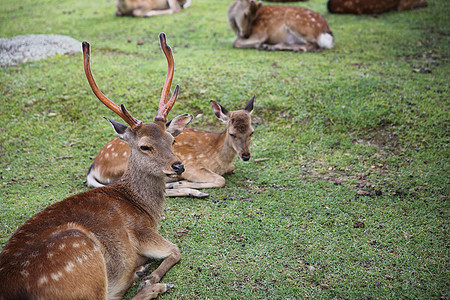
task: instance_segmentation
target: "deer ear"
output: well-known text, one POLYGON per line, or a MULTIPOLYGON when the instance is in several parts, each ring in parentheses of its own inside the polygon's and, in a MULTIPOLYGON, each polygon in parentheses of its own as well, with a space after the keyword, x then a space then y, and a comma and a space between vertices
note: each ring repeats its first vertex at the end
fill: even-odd
POLYGON ((122 139, 123 139, 126 133, 126 131, 128 127, 124 125, 119 122, 112 120, 109 119, 105 117, 106 120, 110 122, 110 123, 113 127, 115 131, 121 140, 122 139))
POLYGON ((246 111, 250 114, 252 113, 254 106, 255 94, 248 102, 245 107, 244 110, 246 111))
POLYGON ((212 100, 210 102, 214 111, 215 114, 218 119, 224 122, 227 122, 228 120, 229 111, 219 104, 212 100))
POLYGON ((178 116, 171 120, 166 123, 166 131, 168 132, 174 137, 178 136, 185 128, 191 121, 193 119, 193 115, 184 114, 179 116, 178 116))

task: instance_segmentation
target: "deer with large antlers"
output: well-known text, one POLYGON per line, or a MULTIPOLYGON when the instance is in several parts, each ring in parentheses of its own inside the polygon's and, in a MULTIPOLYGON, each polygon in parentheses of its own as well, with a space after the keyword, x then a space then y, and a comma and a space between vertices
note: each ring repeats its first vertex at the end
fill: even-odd
POLYGON ((263 5, 255 0, 237 0, 230 5, 228 12, 228 18, 230 25, 238 38, 233 43, 233 47, 246 49, 253 48, 264 50, 286 50, 299 52, 314 51, 325 49, 332 49, 334 42, 333 35, 325 18, 318 13, 305 8, 294 6, 289 6, 263 5))
MULTIPOLYGON (((251 116, 254 106, 254 96, 242 110, 230 111, 214 101, 210 102, 217 118, 227 124, 224 132, 218 133, 195 129, 186 129, 175 138, 174 151, 184 164, 185 172, 166 180, 166 195, 170 197, 184 196, 207 197, 207 193, 198 191, 198 189, 223 187, 226 180, 222 175, 231 173, 234 169, 234 161, 237 156, 244 161, 248 161, 251 157, 249 148, 253 129, 251 125, 251 116)), ((96 187, 110 184, 119 179, 126 169, 129 157, 129 145, 116 138, 109 142, 100 150, 88 172, 87 179, 88 186, 96 187)))
POLYGON ((357 1, 353 0, 329 0, 327 4, 328 11, 332 13, 353 14, 378 14, 386 12, 393 10, 399 10, 397 11, 407 10, 424 7, 428 5, 426 0, 361 0, 357 1))
POLYGON ((163 88, 159 108, 154 123, 144 123, 134 118, 123 106, 118 106, 101 93, 94 80, 90 68, 90 45, 83 41, 84 69, 89 83, 94 93, 102 103, 119 115, 130 127, 115 121, 109 120, 117 134, 131 147, 128 167, 121 179, 111 186, 98 188, 72 196, 45 209, 24 223, 12 236, 0 254, 0 299, 119 299, 135 281, 147 271, 146 261, 151 258, 164 260, 143 282, 134 299, 147 299, 156 297, 169 289, 172 285, 159 283, 166 272, 180 260, 180 252, 177 246, 162 237, 157 231, 158 222, 163 213, 165 177, 182 173, 185 168, 173 151, 174 135, 179 134, 193 117, 186 115, 178 116, 169 123, 165 121, 177 97, 179 86, 175 88, 173 95, 168 100, 174 67, 174 63, 170 47, 166 43, 165 35, 161 32, 160 39, 161 46, 169 65, 167 78, 163 88))
POLYGON ((118 16, 149 17, 156 16, 177 13, 191 5, 191 0, 117 0, 116 5, 117 9, 116 14, 118 16))

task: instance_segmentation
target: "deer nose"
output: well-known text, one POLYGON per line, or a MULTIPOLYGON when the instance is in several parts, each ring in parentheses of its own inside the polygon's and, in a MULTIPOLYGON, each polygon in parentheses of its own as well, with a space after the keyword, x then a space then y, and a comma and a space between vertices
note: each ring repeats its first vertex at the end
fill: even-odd
POLYGON ((172 164, 172 168, 175 172, 178 175, 182 174, 185 170, 183 163, 179 162, 177 162, 172 164))
POLYGON ((244 161, 248 161, 249 160, 251 155, 249 154, 251 153, 245 153, 243 154, 242 155, 242 160, 244 161))

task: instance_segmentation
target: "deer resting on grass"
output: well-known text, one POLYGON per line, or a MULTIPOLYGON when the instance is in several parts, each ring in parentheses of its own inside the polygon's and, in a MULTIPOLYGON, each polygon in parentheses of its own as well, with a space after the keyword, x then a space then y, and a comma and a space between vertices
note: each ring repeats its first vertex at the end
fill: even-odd
POLYGON ((426 7, 428 5, 426 0, 357 0, 329 0, 327 4, 328 11, 332 13, 353 14, 378 14, 386 12, 393 10, 408 10, 422 7, 426 7))
POLYGON ((305 8, 293 6, 286 6, 262 5, 262 3, 254 0, 237 0, 228 8, 228 19, 231 26, 238 38, 233 42, 233 47, 238 48, 252 48, 268 50, 315 51, 322 49, 331 49, 334 43, 334 39, 328 24, 323 16, 316 12, 305 8))
MULTIPOLYGON (((248 161, 251 157, 249 148, 253 129, 251 125, 251 114, 253 110, 255 96, 246 105, 243 110, 230 111, 214 101, 210 102, 217 118, 227 124, 224 131, 220 133, 211 132, 195 129, 186 129, 175 138, 174 151, 185 165, 185 172, 167 180, 166 189, 166 195, 172 197, 181 196, 205 197, 209 195, 196 189, 224 187, 225 179, 222 175, 234 172, 234 161, 237 155, 244 161, 248 161)), ((129 146, 116 137, 106 144, 98 154, 90 168, 87 177, 87 184, 94 187, 106 185, 116 181, 121 177, 127 167, 129 156, 129 146)))
POLYGON ((156 16, 177 13, 181 11, 182 8, 188 8, 191 4, 191 0, 117 0, 116 5, 117 9, 116 14, 118 16, 149 17, 156 16))
POLYGON ((27 221, 13 234, 0 255, 0 299, 120 299, 134 282, 147 271, 146 261, 150 258, 162 259, 162 263, 148 276, 138 289, 137 295, 132 299, 151 299, 168 290, 172 285, 159 283, 166 272, 180 260, 180 252, 177 246, 165 239, 157 232, 159 220, 163 213, 165 177, 182 173, 185 168, 173 151, 173 135, 180 133, 192 117, 187 115, 178 116, 167 125, 166 118, 176 99, 180 87, 176 87, 171 97, 167 102, 173 75, 173 59, 170 47, 166 43, 165 35, 161 32, 160 39, 161 47, 167 58, 169 69, 162 93, 159 108, 154 123, 143 123, 132 116, 123 105, 118 106, 101 93, 94 80, 90 68, 90 45, 83 41, 84 68, 89 83, 93 91, 100 101, 120 116, 130 127, 115 121, 109 120, 117 134, 130 146, 130 157, 128 167, 121 179, 111 186, 98 188, 72 196, 50 206, 27 221))

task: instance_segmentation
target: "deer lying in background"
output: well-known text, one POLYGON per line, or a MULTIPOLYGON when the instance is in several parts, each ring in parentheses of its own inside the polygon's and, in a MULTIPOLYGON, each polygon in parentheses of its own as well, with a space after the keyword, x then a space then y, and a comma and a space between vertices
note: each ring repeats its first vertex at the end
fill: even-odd
POLYGON ((157 232, 159 220, 163 213, 164 197, 164 177, 183 173, 183 165, 173 151, 173 136, 182 131, 192 117, 185 115, 177 116, 167 127, 166 118, 176 99, 179 87, 177 86, 171 98, 167 101, 173 74, 173 59, 170 47, 166 44, 165 35, 160 33, 160 42, 169 64, 169 70, 163 90, 159 107, 154 123, 143 123, 130 115, 123 105, 119 107, 101 93, 94 80, 90 68, 90 51, 88 42, 83 42, 84 69, 91 88, 100 101, 120 116, 130 127, 115 121, 109 120, 117 134, 130 145, 131 151, 128 167, 121 179, 111 186, 98 188, 72 196, 45 209, 30 219, 13 234, 0 255, 0 299, 120 299, 134 281, 148 269, 145 263, 149 258, 164 259, 161 263, 141 285, 134 299, 147 299, 155 297, 172 287, 158 282, 169 269, 181 259, 178 247, 165 239, 157 232))
POLYGON ((267 0, 265 1, 272 2, 305 2, 309 0, 267 0))
MULTIPOLYGON (((186 129, 176 137, 174 147, 175 153, 185 165, 185 172, 170 179, 166 185, 166 195, 172 197, 181 196, 205 197, 209 195, 196 189, 224 187, 225 179, 222 175, 230 173, 234 170, 234 161, 237 155, 244 161, 248 161, 250 157, 249 147, 253 130, 251 123, 251 114, 253 110, 255 96, 246 105, 243 110, 229 111, 215 101, 210 102, 217 118, 226 123, 226 129, 221 133, 217 133, 194 129, 186 129)), ((87 184, 94 187, 106 185, 116 181, 121 177, 127 167, 129 156, 129 146, 116 137, 104 146, 95 159, 89 170, 87 177, 87 184)))
POLYGON ((119 16, 149 17, 176 13, 180 12, 182 8, 188 8, 191 4, 191 0, 117 0, 116 5, 117 8, 116 15, 119 16))
POLYGON ((408 10, 427 6, 427 0, 361 0, 357 1, 353 0, 329 0, 327 4, 328 10, 332 13, 355 14, 378 14, 386 12, 393 10, 408 10))
POLYGON ((263 6, 261 2, 257 2, 254 0, 237 0, 228 8, 228 18, 231 26, 238 38, 233 42, 233 47, 238 48, 251 48, 271 50, 312 51, 319 50, 324 48, 329 49, 333 48, 334 39, 328 24, 322 15, 311 10, 305 8, 293 6, 275 6, 271 5, 263 6))

